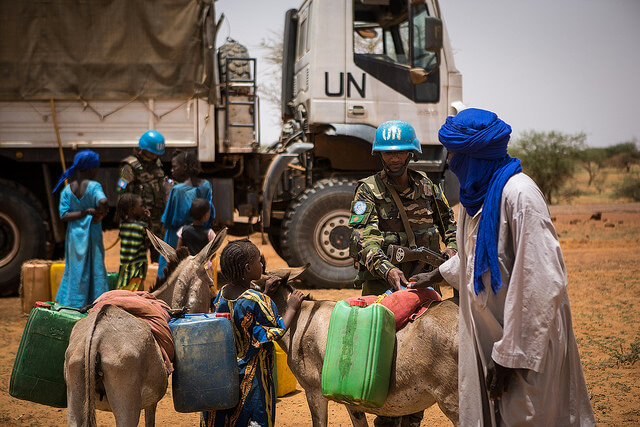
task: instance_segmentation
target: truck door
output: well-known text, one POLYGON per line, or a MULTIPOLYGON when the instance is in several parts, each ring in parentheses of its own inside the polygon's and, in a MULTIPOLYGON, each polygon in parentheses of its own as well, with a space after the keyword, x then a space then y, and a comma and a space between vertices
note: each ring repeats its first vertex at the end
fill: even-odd
POLYGON ((441 125, 439 112, 440 94, 440 73, 438 69, 437 53, 425 50, 425 19, 430 15, 426 3, 399 0, 391 0, 385 6, 354 0, 354 5, 352 38, 353 54, 348 62, 347 79, 346 122, 351 123, 365 123, 376 126, 387 120, 400 119, 408 121, 415 127, 419 137, 423 143, 438 143, 434 131, 441 125), (412 82, 412 68, 414 72, 422 69, 429 73, 425 82, 418 84, 412 82))

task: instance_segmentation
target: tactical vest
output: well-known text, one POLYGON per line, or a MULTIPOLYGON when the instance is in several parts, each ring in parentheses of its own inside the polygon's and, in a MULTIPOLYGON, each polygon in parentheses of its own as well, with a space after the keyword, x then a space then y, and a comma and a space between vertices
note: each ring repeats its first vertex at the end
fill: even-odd
MULTIPOLYGON (((413 191, 408 199, 399 193, 418 246, 424 246, 439 252, 440 246, 436 225, 440 225, 440 218, 432 188, 432 181, 421 171, 407 170, 413 182, 412 186, 417 187, 417 191, 413 191)), ((408 246, 408 240, 399 211, 391 195, 387 189, 379 173, 359 181, 368 186, 375 198, 375 204, 378 212, 379 228, 384 239, 383 251, 386 253, 387 246, 392 244, 408 246)))
POLYGON ((135 174, 135 180, 128 184, 132 187, 128 191, 141 196, 144 206, 151 209, 152 217, 159 215, 161 216, 164 209, 165 201, 163 186, 164 172, 162 168, 162 164, 159 159, 152 163, 145 165, 136 157, 132 155, 124 159, 123 163, 129 164, 132 168, 135 174))

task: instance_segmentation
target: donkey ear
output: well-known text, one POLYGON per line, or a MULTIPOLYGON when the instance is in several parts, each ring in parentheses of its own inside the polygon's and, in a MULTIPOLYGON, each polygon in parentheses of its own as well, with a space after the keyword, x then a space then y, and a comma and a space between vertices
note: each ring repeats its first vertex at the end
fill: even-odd
POLYGON ((310 263, 308 263, 301 267, 289 267, 273 269, 266 272, 267 275, 275 275, 279 277, 284 277, 285 275, 289 275, 289 280, 292 280, 296 278, 306 271, 310 265, 310 263))
POLYGON ((216 237, 203 248, 195 257, 196 261, 200 264, 203 264, 211 259, 216 253, 224 241, 226 237, 227 231, 226 227, 217 233, 216 237))
POLYGON ((178 261, 175 249, 158 237, 147 227, 147 235, 149 239, 157 251, 164 257, 169 261, 176 262, 178 261))

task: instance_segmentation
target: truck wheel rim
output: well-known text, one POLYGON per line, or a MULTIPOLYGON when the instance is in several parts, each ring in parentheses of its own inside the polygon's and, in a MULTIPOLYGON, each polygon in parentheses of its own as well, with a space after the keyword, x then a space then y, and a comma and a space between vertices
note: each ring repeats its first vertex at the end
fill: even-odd
POLYGON ((347 266, 353 264, 349 256, 349 244, 351 231, 348 226, 349 214, 348 210, 335 210, 324 215, 317 224, 314 231, 316 251, 323 260, 334 266, 347 266))
POLYGON ((3 267, 14 259, 19 250, 20 234, 18 227, 12 219, 4 213, 0 213, 0 267, 3 267))

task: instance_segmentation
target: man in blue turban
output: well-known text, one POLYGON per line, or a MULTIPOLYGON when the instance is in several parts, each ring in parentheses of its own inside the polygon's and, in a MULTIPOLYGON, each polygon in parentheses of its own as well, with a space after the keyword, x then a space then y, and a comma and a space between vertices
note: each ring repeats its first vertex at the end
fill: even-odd
POLYGON ((450 168, 460 180, 460 199, 463 209, 459 211, 457 238, 459 253, 434 271, 417 276, 412 287, 422 287, 445 281, 460 291, 459 336, 459 367, 460 425, 595 425, 573 331, 567 290, 567 276, 559 243, 543 194, 532 180, 522 172, 519 159, 508 157, 507 150, 511 127, 488 110, 468 109, 448 119, 439 132, 440 141, 452 153, 450 168))

